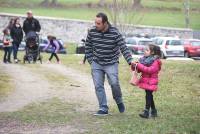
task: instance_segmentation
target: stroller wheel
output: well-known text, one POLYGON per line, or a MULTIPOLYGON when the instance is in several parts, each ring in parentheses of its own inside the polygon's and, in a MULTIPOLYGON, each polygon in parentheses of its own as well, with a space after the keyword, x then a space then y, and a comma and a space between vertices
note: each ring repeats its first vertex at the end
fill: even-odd
POLYGON ((26 57, 26 56, 24 55, 23 62, 25 65, 26 57))
POLYGON ((40 54, 39 58, 41 65, 42 63, 42 58, 43 58, 40 54))

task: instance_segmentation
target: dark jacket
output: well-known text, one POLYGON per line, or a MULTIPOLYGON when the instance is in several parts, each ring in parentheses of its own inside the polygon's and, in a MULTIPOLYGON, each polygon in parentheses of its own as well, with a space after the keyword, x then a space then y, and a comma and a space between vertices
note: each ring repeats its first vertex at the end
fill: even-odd
POLYGON ((20 44, 23 38, 23 32, 21 26, 19 27, 13 26, 10 33, 13 40, 13 44, 20 44))
POLYGON ((26 18, 26 19, 23 24, 23 30, 25 33, 26 34, 31 31, 40 32, 41 28, 40 24, 38 20, 34 18, 26 18))

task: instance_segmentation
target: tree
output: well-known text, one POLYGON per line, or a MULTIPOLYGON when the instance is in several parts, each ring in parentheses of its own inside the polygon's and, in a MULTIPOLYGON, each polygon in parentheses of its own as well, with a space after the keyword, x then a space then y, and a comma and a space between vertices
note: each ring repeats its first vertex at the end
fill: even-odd
POLYGON ((48 0, 43 0, 41 3, 42 6, 57 6, 58 4, 57 0, 51 0, 51 2, 48 0))
POLYGON ((108 7, 107 12, 108 12, 112 22, 114 26, 118 27, 118 28, 122 34, 127 35, 125 34, 130 33, 132 32, 131 30, 135 24, 138 24, 143 18, 143 14, 138 15, 138 8, 133 8, 132 5, 132 0, 113 0, 113 3, 108 7))
POLYGON ((184 7, 185 21, 185 27, 188 28, 189 28, 190 21, 189 16, 189 0, 185 0, 184 4, 183 2, 184 7))
POLYGON ((141 8, 142 7, 141 0, 133 0, 133 7, 136 8, 141 8))
POLYGON ((102 8, 105 4, 105 0, 99 0, 99 3, 98 3, 102 8))

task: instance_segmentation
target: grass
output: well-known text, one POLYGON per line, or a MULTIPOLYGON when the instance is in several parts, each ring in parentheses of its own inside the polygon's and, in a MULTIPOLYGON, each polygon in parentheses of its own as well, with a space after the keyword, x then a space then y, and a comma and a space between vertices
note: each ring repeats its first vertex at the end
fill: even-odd
MULTIPOLYGON (((13 83, 12 85, 13 80, 12 79, 7 73, 6 71, 5 73, 5 68, 3 68, 7 66, 0 66, 0 100, 4 99, 4 97, 5 97, 14 90, 13 87, 13 83)), ((0 57, 3 57, 2 53, 0 53, 0 57)))
MULTIPOLYGON (((144 99, 145 95, 144 91, 136 87, 129 85, 128 82, 131 77, 129 67, 123 58, 120 59, 119 73, 120 81, 122 88, 123 95, 127 111, 123 114, 119 114, 116 106, 111 104, 110 104, 110 112, 112 115, 106 117, 98 118, 91 115, 85 111, 81 112, 77 111, 75 107, 82 107, 78 104, 71 104, 62 101, 56 98, 40 103, 34 103, 26 107, 19 111, 10 113, 0 113, 0 119, 6 120, 9 119, 18 120, 24 123, 34 123, 43 125, 48 124, 60 125, 64 124, 68 124, 76 126, 77 124, 81 124, 84 129, 89 130, 85 133, 119 134, 124 133, 128 134, 137 133, 144 134, 148 133, 161 134, 161 133, 168 134, 196 134, 200 133, 200 86, 199 82, 200 78, 200 74, 199 70, 200 66, 200 61, 169 61, 163 60, 162 70, 160 73, 160 77, 159 90, 154 93, 155 103, 159 113, 159 117, 155 119, 150 119, 146 120, 139 118, 138 113, 141 112, 144 106, 144 99)), ((80 71, 90 74, 90 67, 88 63, 86 65, 78 66, 78 62, 82 59, 82 56, 72 55, 59 55, 61 58, 65 66, 71 67, 80 71)), ((47 54, 43 54, 46 60, 49 55, 47 54)))
MULTIPOLYGON (((169 0, 167 1, 153 0, 142 0, 143 5, 153 10, 148 9, 141 12, 137 12, 136 14, 136 18, 140 18, 143 15, 142 19, 143 18, 139 23, 135 20, 137 23, 135 24, 146 25, 156 26, 175 27, 184 28, 185 26, 185 18, 183 10, 182 2, 181 2, 177 0, 173 1, 169 0), (167 10, 163 10, 166 8, 168 9, 173 8, 177 8, 182 10, 179 11, 167 10), (160 10, 154 10, 154 8, 160 8, 160 10)), ((94 21, 93 20, 96 14, 101 11, 108 12, 104 10, 106 9, 100 8, 101 9, 95 8, 97 9, 91 8, 92 9, 84 8, 66 8, 68 9, 63 8, 57 9, 59 8, 44 8, 36 6, 34 5, 36 4, 40 2, 39 0, 31 0, 33 1, 33 5, 31 6, 24 6, 20 7, 20 5, 16 6, 13 6, 12 2, 14 1, 10 0, 11 1, 3 2, 8 4, 5 6, 0 6, 0 12, 14 13, 19 14, 25 14, 27 10, 32 9, 35 15, 42 16, 56 17, 65 18, 75 19, 90 20, 94 21)), ((200 29, 200 25, 199 20, 200 22, 200 15, 198 11, 196 12, 191 11, 190 14, 190 28, 199 30, 200 29)), ((91 2, 97 2, 97 0, 90 0, 82 1, 78 0, 76 1, 68 0, 66 1, 62 0, 58 2, 60 2, 64 4, 77 4, 91 2)), ((190 2, 191 4, 191 8, 199 10, 200 4, 197 0, 194 0, 190 2)), ((26 3, 31 3, 28 1, 20 0, 16 2, 18 3, 22 3, 26 5, 26 3)), ((2 2, 4 1, 0 0, 0 3, 4 3, 2 2)), ((134 25, 135 23, 133 19, 134 25)))

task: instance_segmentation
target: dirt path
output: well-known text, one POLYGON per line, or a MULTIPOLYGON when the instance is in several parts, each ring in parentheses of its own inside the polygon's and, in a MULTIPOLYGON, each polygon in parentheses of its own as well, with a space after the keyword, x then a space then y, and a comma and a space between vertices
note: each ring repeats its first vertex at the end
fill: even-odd
MULTIPOLYGON (((72 90, 68 91, 62 90, 61 92, 57 92, 59 97, 60 98, 71 102, 80 103, 80 102, 84 103, 84 106, 82 110, 92 112, 96 111, 98 108, 98 104, 95 92, 93 81, 91 75, 87 75, 79 71, 75 70, 71 68, 66 67, 62 65, 54 64, 43 64, 41 66, 49 70, 54 71, 54 73, 59 73, 74 81, 74 84, 71 85, 72 90)), ((111 93, 111 90, 107 82, 106 81, 105 86, 108 102, 113 101, 111 93)))
MULTIPOLYGON (((8 74, 12 77, 14 86, 15 87, 14 91, 10 95, 0 102, 0 112, 10 112, 17 111, 30 104, 36 102, 42 102, 46 100, 51 98, 56 97, 68 103, 77 103, 82 106, 78 108, 79 112, 81 110, 91 113, 95 112, 98 108, 98 104, 91 76, 78 71, 71 68, 65 67, 64 65, 52 64, 45 64, 39 65, 39 68, 35 67, 36 70, 34 71, 26 66, 15 64, 4 64, 0 63, 0 64, 7 74, 8 74), (73 83, 70 87, 66 87, 62 90, 57 90, 58 87, 52 83, 46 78, 45 74, 41 73, 41 69, 45 70, 49 73, 56 73, 64 76, 68 79, 72 79, 73 83)), ((68 125, 58 126, 40 126, 32 124, 22 124, 17 121, 10 120, 0 120, 0 133, 29 133, 33 134, 42 133, 83 133, 86 131, 82 128, 78 128, 75 126, 68 125)), ((105 84, 107 91, 106 89, 108 101, 112 101, 111 91, 107 83, 105 84)))
POLYGON ((46 81, 41 78, 36 74, 31 72, 25 67, 19 65, 13 64, 1 64, 7 73, 12 77, 14 86, 15 87, 14 92, 9 95, 4 101, 0 103, 0 112, 11 112, 16 111, 31 103, 36 102, 42 101, 46 99, 51 98, 55 93, 56 92, 52 91, 50 87, 51 85, 46 81))

